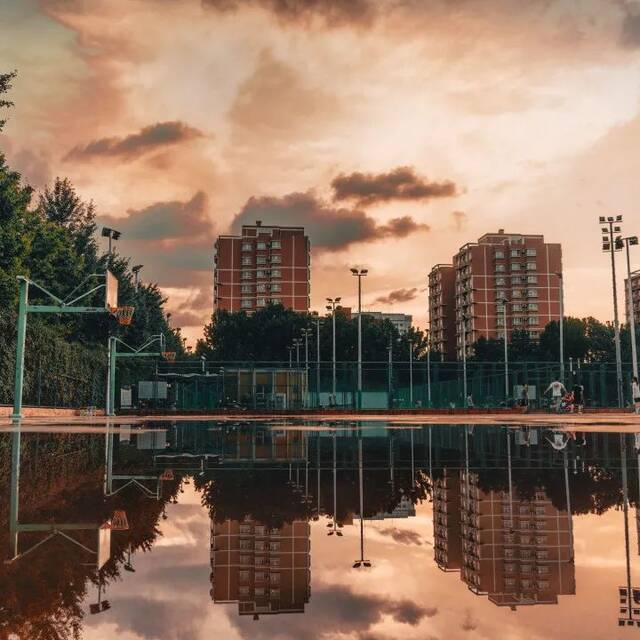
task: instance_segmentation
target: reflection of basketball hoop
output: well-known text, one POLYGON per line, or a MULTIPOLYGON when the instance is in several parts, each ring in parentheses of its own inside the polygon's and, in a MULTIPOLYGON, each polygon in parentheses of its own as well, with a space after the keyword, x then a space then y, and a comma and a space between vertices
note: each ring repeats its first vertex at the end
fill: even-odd
POLYGON ((113 514, 111 521, 111 529, 115 531, 124 531, 129 529, 129 525, 126 513, 124 510, 116 510, 113 514))
POLYGON ((176 352, 164 351, 162 354, 163 358, 168 361, 175 361, 176 356, 176 352))
POLYGON ((160 480, 165 481, 170 481, 174 480, 174 474, 172 469, 167 469, 165 470, 164 470, 160 477, 160 480))
POLYGON ((111 308, 111 313, 115 316, 121 326, 128 326, 131 324, 135 309, 135 307, 131 306, 121 306, 117 307, 111 308))

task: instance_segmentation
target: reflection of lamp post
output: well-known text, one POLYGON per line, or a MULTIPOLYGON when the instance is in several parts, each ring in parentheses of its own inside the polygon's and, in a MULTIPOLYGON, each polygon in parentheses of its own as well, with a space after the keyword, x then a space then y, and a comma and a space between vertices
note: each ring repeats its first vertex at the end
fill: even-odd
POLYGON ((337 435, 334 430, 333 437, 333 508, 332 529, 326 534, 330 536, 335 534, 340 537, 342 537, 342 532, 337 529, 337 522, 336 518, 337 508, 337 451, 336 447, 337 441, 337 435))
POLYGON ((356 560, 353 565, 353 568, 359 568, 363 567, 367 568, 371 567, 371 561, 364 559, 364 525, 363 474, 363 448, 362 435, 360 434, 358 441, 358 454, 359 476, 359 493, 360 525, 360 559, 356 560))

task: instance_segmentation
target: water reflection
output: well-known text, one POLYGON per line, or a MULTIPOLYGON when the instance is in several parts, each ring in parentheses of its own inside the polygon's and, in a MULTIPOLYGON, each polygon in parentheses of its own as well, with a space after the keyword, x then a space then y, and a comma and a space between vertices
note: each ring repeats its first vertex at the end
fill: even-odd
MULTIPOLYGON (((494 426, 415 426, 410 428, 378 423, 223 423, 151 423, 141 427, 111 426, 102 434, 3 433, 0 441, 0 556, 0 637, 43 638, 100 637, 90 615, 118 621, 123 614, 122 581, 125 574, 142 589, 150 588, 137 563, 146 558, 166 568, 168 577, 181 569, 176 560, 163 560, 161 543, 172 505, 180 505, 186 495, 194 495, 209 523, 206 538, 196 534, 195 545, 207 566, 208 582, 198 587, 219 612, 233 606, 236 615, 267 626, 267 619, 280 613, 279 631, 264 625, 261 638, 276 637, 291 625, 291 638, 301 633, 289 614, 302 614, 316 625, 325 593, 344 594, 345 586, 366 584, 379 612, 399 624, 421 625, 431 610, 419 601, 409 618, 388 595, 390 584, 374 576, 388 574, 410 547, 423 564, 397 576, 399 590, 410 580, 424 579, 423 590, 442 580, 442 587, 472 594, 491 608, 556 610, 564 600, 579 598, 575 517, 597 518, 612 510, 621 512, 619 528, 611 533, 611 545, 621 550, 624 570, 612 567, 617 585, 608 617, 616 626, 640 626, 640 593, 633 575, 635 558, 631 537, 639 526, 640 440, 632 434, 604 432, 576 433, 563 429, 494 426), (346 576, 332 586, 323 570, 324 564, 340 565, 346 576), (428 517, 434 541, 415 527, 428 517), (629 527, 630 510, 636 508, 636 527, 629 527), (372 581, 361 582, 368 571, 372 581)), ((347 619, 340 633, 351 633, 347 619)))

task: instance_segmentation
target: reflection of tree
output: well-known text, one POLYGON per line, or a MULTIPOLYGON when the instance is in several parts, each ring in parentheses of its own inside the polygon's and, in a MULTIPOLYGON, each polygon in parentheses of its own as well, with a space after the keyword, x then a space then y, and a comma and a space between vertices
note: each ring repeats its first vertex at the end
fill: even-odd
MULTIPOLYGON (((165 483, 162 501, 151 500, 133 489, 128 489, 105 501, 103 494, 104 439, 76 435, 22 436, 21 454, 20 521, 25 522, 56 523, 83 522, 101 523, 108 519, 116 508, 127 511, 130 530, 112 533, 111 558, 99 573, 94 566, 86 564, 96 559, 63 539, 55 538, 25 557, 11 564, 0 563, 0 638, 15 636, 32 640, 64 640, 80 637, 83 617, 82 604, 87 595, 88 583, 108 584, 118 578, 129 547, 134 551, 150 549, 159 534, 157 524, 166 501, 176 493, 180 481, 165 483)), ((5 500, 0 503, 0 557, 3 561, 9 557, 9 502, 5 500)), ((10 451, 5 438, 0 440, 0 493, 5 496, 9 495, 10 451)), ((95 548, 97 533, 92 532, 73 532, 75 538, 90 548, 95 548)), ((21 539, 21 545, 30 545, 42 539, 42 534, 25 534, 21 539)))

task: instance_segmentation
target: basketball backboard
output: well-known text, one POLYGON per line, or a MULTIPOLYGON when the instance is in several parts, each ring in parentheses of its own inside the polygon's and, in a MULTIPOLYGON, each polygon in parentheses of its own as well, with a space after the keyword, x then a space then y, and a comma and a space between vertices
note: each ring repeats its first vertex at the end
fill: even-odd
POLYGON ((111 525, 108 521, 100 527, 98 531, 97 569, 100 570, 107 562, 111 556, 111 534, 112 532, 111 525))
POLYGON ((106 272, 106 289, 105 304, 106 308, 110 309, 114 309, 118 307, 118 281, 116 277, 108 270, 106 272))

